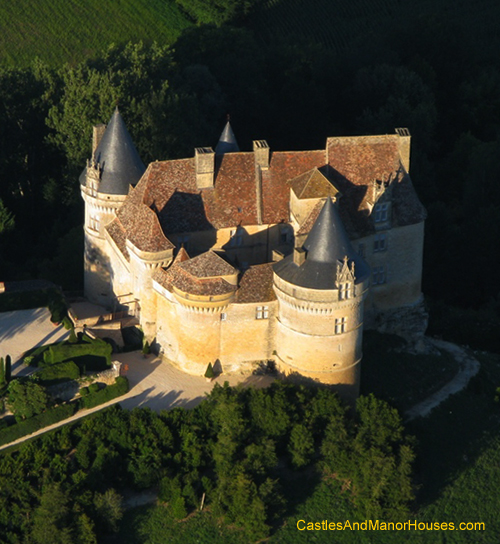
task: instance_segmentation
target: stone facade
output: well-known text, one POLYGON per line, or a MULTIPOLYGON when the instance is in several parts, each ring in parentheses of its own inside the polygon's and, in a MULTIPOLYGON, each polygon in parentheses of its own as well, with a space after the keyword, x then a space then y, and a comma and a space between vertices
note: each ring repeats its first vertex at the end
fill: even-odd
MULTIPOLYGON (((336 384, 345 396, 354 397, 358 392, 363 327, 377 327, 392 330, 408 338, 423 333, 422 309, 421 276, 425 212, 417 197, 409 177, 410 139, 408 132, 399 128, 395 135, 329 138, 325 150, 296 152, 272 152, 264 140, 254 142, 253 152, 240 152, 228 126, 215 152, 210 148, 196 148, 193 158, 152 163, 144 172, 136 155, 129 162, 137 170, 133 178, 130 166, 120 169, 120 150, 120 144, 100 128, 93 156, 80 178, 85 206, 85 290, 88 298, 115 310, 126 309, 138 316, 146 336, 167 359, 189 373, 203 374, 209 362, 216 363, 224 370, 247 370, 264 361, 273 360, 282 373, 299 375, 328 384, 336 384), (113 177, 106 170, 106 164, 113 164, 113 177)), ((114 135, 124 122, 116 111, 110 123, 114 135)), ((117 135, 131 145, 125 128, 117 135)))

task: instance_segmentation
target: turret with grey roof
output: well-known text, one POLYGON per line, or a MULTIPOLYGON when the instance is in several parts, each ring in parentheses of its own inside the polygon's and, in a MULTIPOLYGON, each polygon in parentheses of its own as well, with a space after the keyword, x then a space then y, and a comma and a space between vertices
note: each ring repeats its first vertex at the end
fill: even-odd
MULTIPOLYGON (((100 168, 100 182, 97 189, 99 193, 114 195, 128 195, 129 185, 135 185, 143 175, 145 167, 134 145, 131 137, 119 112, 117 107, 93 155, 93 162, 100 168)), ((83 171, 80 177, 80 183, 85 186, 88 166, 83 171)))
POLYGON ((221 155, 227 153, 235 152, 239 152, 240 150, 238 145, 234 134, 229 121, 227 122, 216 147, 215 151, 217 155, 221 155))
POLYGON ((355 283, 357 284, 365 280, 370 274, 370 268, 364 260, 352 247, 336 206, 332 202, 331 198, 327 198, 323 207, 303 246, 305 259, 300 263, 291 255, 274 265, 274 271, 281 279, 298 286, 313 289, 329 290, 336 289, 338 265, 344 262, 346 257, 350 267, 354 264, 355 283))

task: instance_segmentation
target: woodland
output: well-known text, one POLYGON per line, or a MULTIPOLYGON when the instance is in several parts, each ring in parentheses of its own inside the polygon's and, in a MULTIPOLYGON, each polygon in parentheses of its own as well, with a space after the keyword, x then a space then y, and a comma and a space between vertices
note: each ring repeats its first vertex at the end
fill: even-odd
MULTIPOLYGON (((371 29, 345 35, 318 32, 312 9, 326 2, 301 2, 255 2, 182 0, 176 3, 184 18, 173 38, 108 44, 90 55, 57 60, 49 55, 0 64, 0 280, 47 279, 71 292, 81 291, 83 264, 83 207, 77 179, 91 153, 92 125, 107 122, 118 105, 143 162, 192 156, 194 147, 216 144, 228 113, 241 150, 249 150, 253 139, 267 139, 272 150, 322 149, 328 136, 392 133, 395 127, 408 127, 412 135, 411 177, 427 212, 423 285, 430 316, 429 333, 481 350, 483 370, 464 393, 453 398, 430 422, 410 424, 408 436, 395 409, 370 394, 375 388, 365 385, 355 415, 327 391, 278 384, 265 392, 219 387, 196 410, 177 409, 159 414, 144 410, 126 411, 115 408, 0 455, 0 544, 159 542, 165 533, 174 542, 189 542, 194 530, 202 542, 253 542, 268 536, 277 543, 308 541, 292 527, 298 515, 324 515, 334 510, 355 521, 380 516, 398 520, 416 512, 430 519, 477 514, 494 522, 499 508, 495 501, 499 454, 497 414, 493 391, 500 381, 500 294, 498 284, 500 233, 500 57, 497 42, 487 43, 487 29, 497 7, 484 1, 472 16, 466 2, 456 2, 454 14, 443 3, 413 2, 421 10, 412 17, 395 16, 393 1, 365 7, 384 14, 371 29), (168 507, 125 514, 127 495, 153 488, 168 507), (204 495, 206 503, 201 514, 193 515, 204 495), (461 507, 451 506, 450 497, 460 497, 461 507), (470 505, 480 497, 482 511, 470 505), (307 16, 297 22, 301 8, 307 16)), ((335 28, 368 28, 364 10, 340 13, 335 28)), ((483 535, 456 534, 443 542, 499 542, 497 529, 483 535)), ((338 542, 397 542, 397 536, 345 535, 338 542)), ((406 391, 414 386, 401 378, 393 390, 406 391)), ((408 542, 425 542, 414 534, 408 542)), ((375 392, 384 398, 384 386, 375 392)))

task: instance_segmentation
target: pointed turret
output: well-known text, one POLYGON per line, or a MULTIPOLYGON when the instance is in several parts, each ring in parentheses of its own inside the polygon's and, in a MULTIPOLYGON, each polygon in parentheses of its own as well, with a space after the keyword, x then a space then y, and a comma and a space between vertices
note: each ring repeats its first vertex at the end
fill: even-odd
MULTIPOLYGON (((93 155, 93 165, 98 166, 100 173, 100 181, 97 189, 99 193, 114 195, 128 195, 129 185, 135 185, 143 175, 145 167, 137 152, 131 137, 119 112, 117 107, 93 155)), ((88 166, 86 167, 80 177, 81 184, 85 184, 88 166)))
POLYGON ((276 274, 287 282, 300 286, 313 289, 334 289, 337 281, 337 273, 338 267, 346 258, 350 265, 354 264, 354 272, 357 284, 362 281, 370 274, 369 267, 362 257, 354 251, 344 227, 337 208, 328 197, 301 250, 296 248, 293 255, 277 263, 274 267, 276 274))
POLYGON ((215 151, 217 155, 234 152, 239 152, 240 150, 230 124, 229 120, 228 120, 217 144, 215 151))

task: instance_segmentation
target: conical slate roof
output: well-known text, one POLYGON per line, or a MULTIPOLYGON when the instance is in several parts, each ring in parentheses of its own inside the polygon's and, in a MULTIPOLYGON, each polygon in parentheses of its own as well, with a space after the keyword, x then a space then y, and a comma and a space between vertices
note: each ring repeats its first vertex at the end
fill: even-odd
POLYGON ((300 286, 313 289, 334 289, 336 284, 337 266, 347 256, 349 264, 354 263, 355 284, 363 281, 370 273, 369 267, 362 257, 355 252, 350 242, 337 209, 330 198, 327 198, 325 203, 303 246, 307 253, 305 261, 299 266, 295 264, 291 255, 274 265, 274 272, 287 282, 300 286))
POLYGON ((240 150, 233 132, 229 120, 225 126, 215 150, 216 154, 223 154, 233 152, 239 152, 240 150))
MULTIPOLYGON (((94 154, 94 160, 98 162, 102 169, 101 181, 98 192, 106 194, 128 195, 129 185, 135 185, 143 175, 145 167, 136 150, 131 137, 119 112, 117 107, 94 154)), ((84 183, 86 172, 85 168, 79 180, 84 183)))

